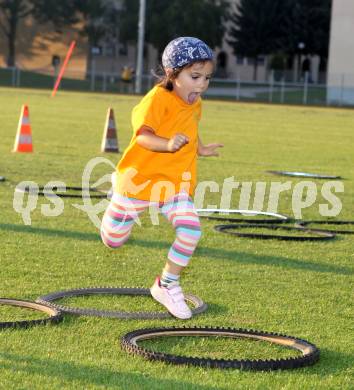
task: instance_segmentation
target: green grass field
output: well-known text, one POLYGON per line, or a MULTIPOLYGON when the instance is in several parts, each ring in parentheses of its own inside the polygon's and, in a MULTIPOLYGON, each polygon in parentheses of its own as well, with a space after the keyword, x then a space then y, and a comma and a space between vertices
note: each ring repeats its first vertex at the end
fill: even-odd
MULTIPOLYGON (((214 232, 214 222, 203 219, 203 237, 182 281, 184 290, 196 294, 209 304, 208 311, 183 323, 175 319, 140 321, 67 316, 60 325, 0 331, 0 389, 274 389, 352 389, 354 356, 353 339, 353 279, 354 237, 346 234, 328 242, 288 242, 239 238, 214 232), (124 333, 143 327, 178 326, 182 324, 236 327, 276 332, 308 339, 322 350, 320 360, 315 366, 289 371, 267 372, 242 372, 169 365, 148 361, 122 352, 118 341, 124 333)), ((6 176, 6 182, 0 182, 0 257, 1 273, 0 296, 33 300, 52 291, 91 286, 134 286, 149 287, 165 262, 166 254, 174 236, 172 228, 160 218, 160 226, 153 226, 147 213, 142 219, 142 227, 136 226, 128 243, 117 251, 110 250, 101 243, 97 229, 83 211, 73 207, 73 203, 82 203, 82 199, 64 199, 64 213, 55 217, 42 216, 41 207, 52 203, 44 198, 39 198, 37 206, 31 213, 31 225, 25 225, 20 214, 13 209, 14 188, 22 180, 30 180, 42 185, 52 180, 64 181, 68 185, 80 185, 84 167, 91 158, 101 156, 116 164, 120 155, 99 153, 107 107, 114 107, 121 148, 125 148, 131 136, 130 111, 140 98, 131 96, 59 92, 53 100, 48 90, 1 89, 0 93, 0 176, 6 176), (22 103, 29 105, 34 147, 33 154, 11 153, 22 103)), ((221 102, 208 100, 204 103, 200 134, 205 143, 217 141, 226 144, 219 158, 199 159, 199 180, 214 180, 221 186, 225 178, 233 176, 240 182, 252 182, 251 206, 256 182, 268 183, 263 210, 267 210, 270 182, 291 182, 292 190, 301 180, 267 174, 267 170, 303 171, 343 176, 344 192, 336 194, 342 203, 342 209, 336 219, 353 220, 354 198, 354 110, 221 102)), ((221 358, 275 358, 295 356, 296 352, 264 343, 241 340, 180 338, 145 342, 150 348, 165 352, 221 358)), ((129 298, 104 296, 98 297, 67 299, 66 304, 129 310, 161 310, 157 304, 145 297, 129 298)), ((320 191, 325 181, 313 180, 317 189, 317 201, 301 212, 304 219, 321 219, 319 204, 329 204, 320 191)), ((38 313, 0 306, 0 321, 42 317, 38 313)), ((291 190, 280 193, 278 212, 293 216, 291 190)), ((93 172, 92 182, 113 170, 106 164, 100 164, 93 172)), ((220 206, 220 193, 208 193, 204 203, 220 206)), ((233 191, 231 208, 240 206, 240 189, 233 191)))

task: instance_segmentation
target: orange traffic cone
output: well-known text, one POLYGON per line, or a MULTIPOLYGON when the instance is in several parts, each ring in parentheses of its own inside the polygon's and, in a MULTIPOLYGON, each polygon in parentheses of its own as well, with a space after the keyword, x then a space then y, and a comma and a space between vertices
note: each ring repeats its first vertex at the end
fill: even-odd
POLYGON ((23 105, 21 111, 21 115, 19 121, 13 152, 33 152, 32 137, 31 132, 31 128, 29 120, 29 111, 27 105, 23 105))
POLYGON ((113 108, 109 108, 107 112, 106 122, 105 123, 103 137, 101 147, 101 152, 114 152, 118 153, 119 152, 119 148, 117 136, 117 131, 115 123, 113 108))

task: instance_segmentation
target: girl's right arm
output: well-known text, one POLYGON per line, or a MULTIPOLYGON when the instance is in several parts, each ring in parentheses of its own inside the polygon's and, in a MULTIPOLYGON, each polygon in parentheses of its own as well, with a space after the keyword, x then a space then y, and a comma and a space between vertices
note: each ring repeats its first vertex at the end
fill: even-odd
POLYGON ((167 152, 174 153, 180 149, 190 141, 184 134, 177 133, 173 137, 169 139, 158 136, 155 134, 153 129, 149 127, 144 125, 139 129, 138 133, 136 140, 138 145, 142 147, 151 151, 158 152, 167 152))

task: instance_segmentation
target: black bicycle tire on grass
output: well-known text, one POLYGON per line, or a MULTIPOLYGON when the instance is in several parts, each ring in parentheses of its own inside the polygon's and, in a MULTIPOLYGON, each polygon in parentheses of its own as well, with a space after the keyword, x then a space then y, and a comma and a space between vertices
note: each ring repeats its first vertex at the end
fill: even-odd
POLYGON ((316 223, 320 224, 337 225, 354 225, 354 221, 352 220, 313 220, 299 220, 296 222, 303 223, 301 222, 308 223, 316 223))
POLYGON ((285 215, 269 212, 265 212, 253 210, 224 209, 196 209, 199 217, 211 220, 224 221, 240 223, 244 222, 245 223, 255 223, 253 224, 262 223, 290 223, 295 221, 295 220, 285 215), (237 213, 238 214, 242 214, 246 213, 250 215, 254 214, 255 215, 262 215, 273 219, 258 219, 258 220, 251 218, 242 218, 222 217, 207 215, 200 215, 201 212, 224 214, 229 213, 233 214, 237 213))
POLYGON ((27 185, 22 188, 17 188, 17 190, 29 193, 35 193, 41 196, 45 196, 49 197, 54 195, 59 197, 66 198, 87 198, 86 194, 82 194, 61 193, 56 191, 64 190, 75 191, 88 192, 101 193, 99 194, 89 194, 88 198, 95 199, 101 199, 106 198, 109 193, 98 189, 93 187, 87 188, 76 186, 67 186, 63 187, 59 186, 52 186, 53 193, 49 192, 45 192, 45 186, 38 186, 38 192, 36 187, 31 190, 30 186, 27 185))
POLYGON ((329 175, 319 174, 304 172, 297 172, 272 170, 268 170, 267 173, 269 173, 282 176, 286 176, 304 178, 326 179, 332 180, 335 179, 342 179, 342 177, 340 176, 329 175))
MULTIPOLYGON (((54 303, 53 301, 63 298, 73 297, 87 295, 103 294, 141 296, 151 296, 150 290, 145 288, 138 288, 124 287, 120 288, 114 287, 94 287, 92 288, 83 288, 54 292, 37 298, 36 302, 47 304, 60 310, 65 313, 80 315, 115 318, 126 319, 160 319, 171 318, 171 314, 167 312, 138 312, 112 311, 86 308, 71 307, 54 303)), ((205 303, 199 298, 191 294, 184 294, 186 301, 190 303, 195 307, 191 309, 193 315, 199 314, 203 312, 207 309, 207 304, 205 303)))
MULTIPOLYGON (((350 221, 338 220, 334 221, 320 220, 307 220, 309 221, 303 220, 298 220, 300 221, 296 221, 296 225, 302 226, 306 226, 306 227, 312 224, 320 224, 341 226, 346 225, 354 225, 354 221, 350 221)), ((354 234, 354 230, 340 230, 328 228, 326 229, 319 229, 315 228, 316 230, 321 231, 329 231, 336 234, 354 234)))
POLYGON ((131 354, 139 355, 150 360, 161 361, 178 365, 183 364, 213 368, 250 370, 265 371, 281 369, 292 369, 311 365, 318 361, 320 353, 316 346, 308 341, 293 337, 279 334, 261 331, 231 328, 195 327, 184 327, 182 328, 173 327, 169 328, 157 328, 139 329, 125 334, 121 339, 121 348, 131 354), (219 336, 237 338, 242 337, 266 341, 281 345, 300 351, 303 356, 289 358, 262 360, 249 360, 219 359, 201 358, 189 356, 174 355, 161 352, 156 352, 139 346, 137 341, 142 340, 169 336, 219 336))
POLYGON ((237 223, 247 223, 256 225, 259 224, 284 224, 295 223, 296 221, 295 219, 291 219, 291 218, 285 220, 277 219, 276 220, 272 219, 257 219, 259 220, 248 218, 237 218, 227 217, 227 218, 212 216, 200 216, 200 218, 203 218, 211 220, 219 221, 223 221, 237 223))
POLYGON ((49 323, 57 323, 63 320, 63 313, 59 310, 57 308, 51 307, 42 303, 8 298, 0 298, 0 305, 5 305, 21 307, 43 312, 49 315, 49 317, 42 319, 30 320, 16 321, 4 322, 0 322, 0 329, 11 328, 26 328, 32 326, 39 325, 43 325, 49 323))
POLYGON ((274 239, 292 241, 318 241, 329 240, 335 238, 336 236, 333 232, 325 230, 309 229, 299 226, 290 227, 281 225, 259 224, 229 224, 227 225, 215 225, 214 229, 219 232, 228 234, 240 237, 248 238, 263 239, 274 239), (259 228, 276 229, 280 229, 289 231, 293 230, 306 232, 316 234, 316 236, 297 236, 281 235, 267 234, 253 233, 231 232, 226 230, 233 229, 242 229, 244 228, 259 228))

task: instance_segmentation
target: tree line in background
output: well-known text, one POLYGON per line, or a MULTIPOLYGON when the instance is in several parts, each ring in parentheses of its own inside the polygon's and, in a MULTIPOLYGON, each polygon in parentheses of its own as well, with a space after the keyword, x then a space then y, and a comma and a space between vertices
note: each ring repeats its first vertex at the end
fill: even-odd
MULTIPOLYGON (((294 59, 301 55, 318 55, 320 59, 320 67, 325 70, 328 52, 331 0, 256 0, 242 0, 235 2, 228 0, 146 0, 146 24, 145 41, 156 48, 160 56, 166 44, 172 39, 178 36, 196 36, 205 41, 213 48, 221 46, 224 35, 237 56, 253 58, 254 68, 254 80, 257 76, 257 67, 259 56, 272 55, 271 68, 276 69, 290 68, 294 59)), ((82 36, 86 37, 89 45, 88 64, 90 64, 91 48, 98 46, 104 40, 117 41, 136 44, 139 8, 139 0, 0 0, 0 30, 7 39, 7 64, 10 68, 16 64, 16 42, 18 26, 21 19, 31 17, 41 24, 50 23, 58 34, 62 32, 65 26, 76 26, 82 36)))
POLYGON ((302 55, 318 55, 320 59, 320 71, 325 71, 327 63, 330 27, 331 0, 240 0, 239 4, 235 7, 230 16, 231 26, 229 30, 229 44, 233 47, 236 54, 253 58, 254 68, 254 79, 256 79, 258 58, 262 55, 272 55, 271 68, 277 70, 284 70, 292 68, 294 60, 302 55))

